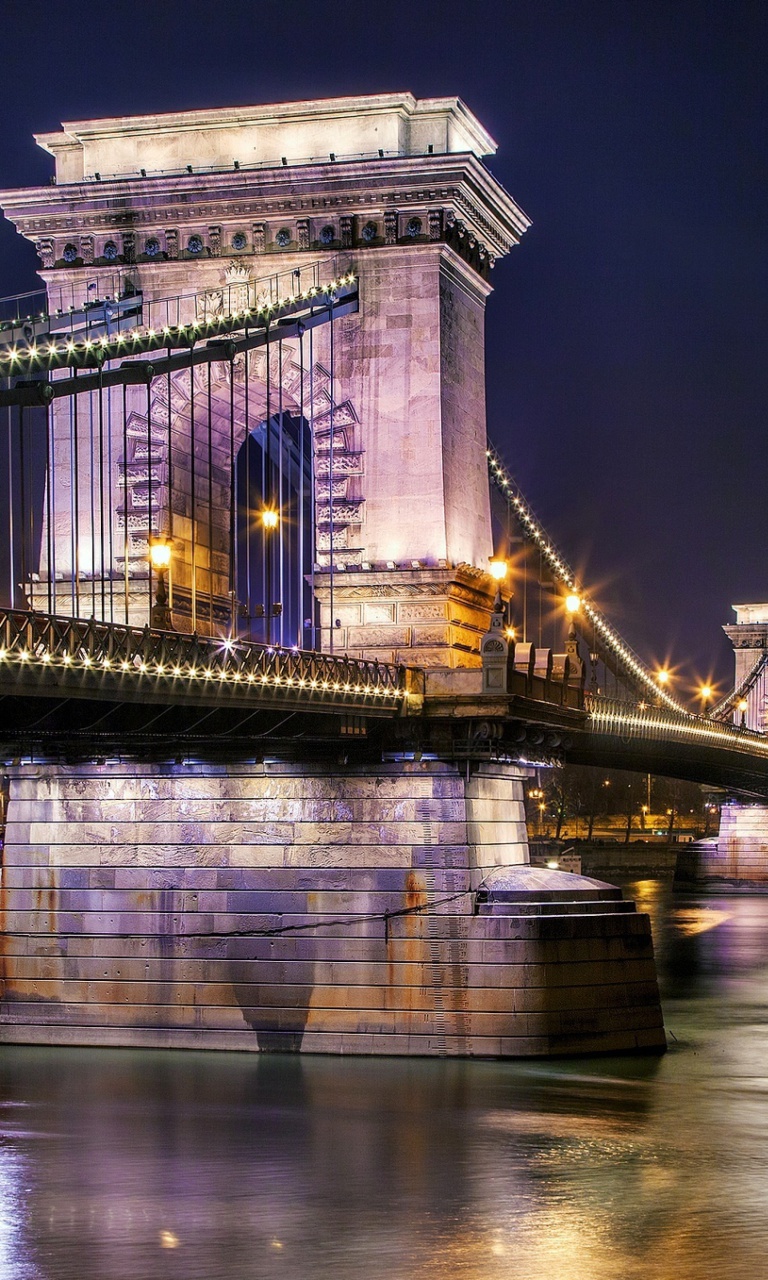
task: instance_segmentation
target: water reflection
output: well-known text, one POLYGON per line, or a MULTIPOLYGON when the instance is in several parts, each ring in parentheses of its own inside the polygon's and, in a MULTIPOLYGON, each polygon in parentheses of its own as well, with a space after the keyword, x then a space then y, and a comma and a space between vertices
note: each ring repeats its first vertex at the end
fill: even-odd
POLYGON ((310 1280, 498 1280, 692 1280, 718 1273, 732 1280, 760 1276, 766 1245, 768 1097, 768 900, 674 900, 656 883, 641 882, 654 916, 668 1027, 676 1037, 666 1058, 590 1059, 521 1063, 367 1060, 2 1047, 0 1056, 0 1278, 8 1280, 134 1280, 300 1277, 310 1280))

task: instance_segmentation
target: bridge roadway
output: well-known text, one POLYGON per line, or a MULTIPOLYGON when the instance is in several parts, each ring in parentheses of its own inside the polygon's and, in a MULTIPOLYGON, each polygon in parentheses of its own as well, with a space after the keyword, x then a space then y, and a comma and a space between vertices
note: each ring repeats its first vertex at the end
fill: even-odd
POLYGON ((768 739, 749 730, 660 706, 607 699, 554 680, 510 670, 504 694, 483 694, 480 670, 439 671, 241 642, 14 610, 0 610, 0 748, 8 757, 33 753, 72 756, 138 751, 155 756, 174 753, 252 754, 273 748, 294 755, 327 750, 329 742, 362 752, 436 753, 450 758, 552 760, 631 769, 714 784, 747 796, 768 797, 768 739))

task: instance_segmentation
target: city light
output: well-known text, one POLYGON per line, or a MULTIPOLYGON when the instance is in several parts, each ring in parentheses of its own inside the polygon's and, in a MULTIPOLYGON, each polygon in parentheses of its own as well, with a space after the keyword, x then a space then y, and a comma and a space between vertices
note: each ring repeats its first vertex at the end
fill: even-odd
POLYGON ((585 594, 578 583, 576 576, 563 557, 559 554, 518 487, 506 470, 492 447, 487 447, 487 454, 492 479, 502 493, 526 537, 535 545, 554 576, 570 594, 580 594, 580 614, 590 626, 596 641, 599 637, 601 648, 612 656, 630 679, 647 689, 655 688, 656 694, 672 711, 684 712, 685 708, 663 689, 659 689, 653 674, 624 641, 585 594))
POLYGON ((278 527, 279 519, 278 512, 273 509, 269 508, 261 512, 261 520, 263 527, 267 530, 273 530, 278 527))
POLYGON ((506 560, 495 558, 489 561, 489 573, 497 582, 501 582, 506 578, 508 571, 508 566, 506 560))
POLYGON ((149 557, 153 568, 158 572, 167 570, 171 562, 171 544, 167 542, 164 538, 159 538, 150 540, 149 549, 149 557))
POLYGON ((581 605, 581 600, 579 595, 575 594, 569 594, 565 600, 565 607, 568 613, 573 614, 577 613, 580 609, 581 605))

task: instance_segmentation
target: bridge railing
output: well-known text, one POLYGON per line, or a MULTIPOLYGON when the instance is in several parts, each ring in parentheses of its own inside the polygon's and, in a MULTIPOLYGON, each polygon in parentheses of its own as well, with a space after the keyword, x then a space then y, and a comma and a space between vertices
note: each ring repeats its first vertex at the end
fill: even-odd
POLYGON ((166 681, 181 694, 206 685, 211 689, 237 686, 246 697, 250 692, 282 690, 310 702, 323 701, 362 708, 378 705, 396 710, 406 696, 407 669, 394 664, 244 642, 237 639, 211 639, 193 634, 155 630, 25 611, 5 610, 0 611, 0 663, 21 667, 120 676, 149 676, 166 681))
POLYGON ((589 714, 589 724, 596 732, 612 734, 620 737, 669 742, 677 740, 684 745, 719 746, 747 754, 768 756, 768 737, 743 727, 732 725, 690 713, 679 712, 663 707, 626 702, 585 692, 584 705, 589 714))

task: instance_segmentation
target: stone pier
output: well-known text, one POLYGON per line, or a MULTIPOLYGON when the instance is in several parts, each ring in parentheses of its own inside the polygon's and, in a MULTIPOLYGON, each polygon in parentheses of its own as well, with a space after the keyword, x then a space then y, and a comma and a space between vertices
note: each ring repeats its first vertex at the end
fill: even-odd
POLYGON ((470 768, 425 759, 368 766, 167 764, 18 765, 10 771, 1 888, 0 1041, 349 1053, 512 1056, 664 1048, 664 1038, 648 920, 614 890, 593 880, 529 868, 520 766, 487 764, 470 768))

